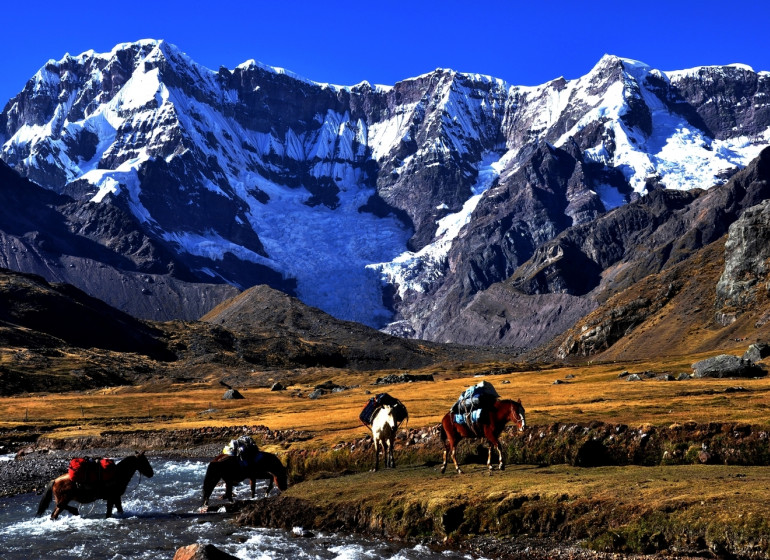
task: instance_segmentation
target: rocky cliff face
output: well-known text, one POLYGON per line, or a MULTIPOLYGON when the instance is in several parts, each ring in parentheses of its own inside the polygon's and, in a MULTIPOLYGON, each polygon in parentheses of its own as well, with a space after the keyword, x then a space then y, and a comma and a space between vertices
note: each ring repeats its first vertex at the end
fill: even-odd
MULTIPOLYGON (((478 295, 514 276, 514 288, 524 294, 551 292, 579 297, 592 290, 604 264, 580 256, 585 248, 562 243, 538 250, 567 230, 591 224, 605 213, 662 186, 678 189, 713 186, 750 162, 769 141, 770 116, 765 109, 770 77, 743 67, 714 67, 666 74, 634 61, 606 55, 589 74, 575 80, 557 79, 537 87, 514 86, 494 78, 442 69, 386 87, 363 84, 347 87, 320 84, 250 61, 232 69, 208 70, 162 40, 117 45, 109 54, 89 52, 47 63, 0 114, 0 157, 17 171, 48 189, 73 198, 59 210, 68 229, 93 241, 94 255, 107 249, 139 272, 188 281, 229 284, 239 289, 266 282, 334 315, 410 336, 460 342, 491 340, 511 342, 493 321, 474 337, 462 325, 468 304, 483 300, 489 308, 497 297, 478 295), (551 260, 538 274, 516 270, 532 258, 551 260)), ((145 316, 160 319, 176 317, 172 304, 145 308, 145 316)), ((103 294, 120 293, 121 274, 99 278, 103 294)), ((594 252, 623 253, 611 239, 596 238, 594 252)), ((25 264, 4 254, 8 265, 24 271, 25 264)), ((579 312, 572 309, 552 324, 564 324, 579 312)), ((505 333, 518 332, 511 322, 505 333)), ((84 279, 80 287, 96 289, 84 279)))
POLYGON ((159 316, 195 320, 221 302, 236 295, 239 290, 227 284, 200 281, 182 260, 161 241, 144 233, 134 216, 113 204, 79 203, 70 197, 46 190, 22 178, 0 160, 0 268, 37 274, 50 281, 71 284, 91 295, 135 317, 148 318, 159 316))
POLYGON ((767 200, 770 194, 770 150, 766 148, 751 165, 737 174, 727 184, 707 190, 686 193, 656 192, 602 217, 589 227, 572 229, 540 248, 535 258, 518 270, 512 283, 521 289, 535 294, 555 286, 566 286, 567 293, 577 293, 560 274, 566 267, 559 264, 561 247, 571 247, 578 260, 576 267, 582 270, 592 268, 597 271, 590 296, 605 305, 590 316, 580 321, 565 338, 556 354, 563 358, 573 354, 586 356, 605 351, 641 324, 653 318, 690 283, 700 284, 707 303, 693 306, 694 297, 680 299, 679 308, 697 307, 698 312, 706 310, 711 317, 705 321, 716 327, 730 325, 742 313, 750 309, 761 316, 766 303, 767 216, 767 200), (713 253, 727 232, 721 277, 705 272, 717 260, 714 256, 697 265, 692 264, 703 259, 703 249, 713 253), (601 238, 614 239, 614 251, 598 253, 596 240, 601 238), (645 287, 638 281, 656 277, 645 287), (625 294, 638 293, 632 300, 625 294))
MULTIPOLYGON (((770 201, 766 200, 748 209, 730 226, 725 248, 725 269, 716 287, 718 308, 740 310, 757 303, 760 296, 766 296, 769 288, 768 277, 770 270, 770 201)), ((734 320, 736 311, 727 315, 723 310, 719 316, 727 316, 734 320)))

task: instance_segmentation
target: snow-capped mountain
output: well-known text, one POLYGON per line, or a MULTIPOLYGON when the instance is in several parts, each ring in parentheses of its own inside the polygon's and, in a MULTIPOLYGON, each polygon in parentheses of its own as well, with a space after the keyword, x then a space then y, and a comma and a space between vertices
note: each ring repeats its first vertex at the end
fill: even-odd
POLYGON ((165 41, 148 40, 118 45, 109 53, 88 52, 46 63, 0 114, 1 158, 28 179, 86 205, 113 205, 134 217, 143 234, 178 257, 199 281, 229 283, 242 288, 266 282, 334 315, 411 336, 440 338, 435 311, 441 307, 441 322, 460 316, 445 309, 463 307, 474 295, 507 278, 543 244, 571 226, 581 225, 656 188, 706 188, 723 182, 770 144, 770 74, 738 65, 663 72, 635 61, 605 55, 587 75, 574 80, 557 79, 537 87, 516 87, 496 78, 441 69, 388 86, 319 84, 251 60, 233 69, 207 70, 165 41))

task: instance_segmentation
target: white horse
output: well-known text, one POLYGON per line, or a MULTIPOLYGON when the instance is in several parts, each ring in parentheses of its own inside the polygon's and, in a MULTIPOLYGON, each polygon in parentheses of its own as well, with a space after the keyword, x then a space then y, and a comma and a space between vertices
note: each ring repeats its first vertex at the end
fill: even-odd
POLYGON ((385 463, 385 467, 395 468, 394 449, 395 439, 399 424, 394 417, 393 408, 388 405, 383 405, 376 411, 372 420, 371 430, 373 435, 375 462, 373 471, 377 471, 379 467, 379 447, 382 446, 385 463))

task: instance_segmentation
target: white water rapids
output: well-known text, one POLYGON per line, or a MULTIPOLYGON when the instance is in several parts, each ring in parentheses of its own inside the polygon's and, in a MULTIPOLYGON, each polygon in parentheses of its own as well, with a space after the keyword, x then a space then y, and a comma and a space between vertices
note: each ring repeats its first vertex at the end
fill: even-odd
MULTIPOLYGON (((280 530, 239 527, 232 523, 231 517, 222 513, 198 514, 205 462, 190 460, 177 461, 150 458, 156 475, 149 479, 135 475, 123 497, 124 514, 105 520, 106 502, 100 500, 94 504, 79 504, 80 517, 64 512, 57 521, 50 520, 53 504, 41 518, 34 517, 41 497, 31 493, 0 499, 0 556, 3 560, 82 559, 116 560, 125 559, 171 560, 178 548, 195 543, 210 543, 222 550, 243 560, 294 559, 323 560, 458 560, 472 557, 456 552, 437 552, 421 545, 413 546, 340 535, 318 533, 302 538, 300 529, 289 533, 280 530)), ((249 499, 250 495, 247 482, 235 487, 235 499, 249 499)), ((212 496, 212 505, 220 504, 223 487, 217 487, 212 496)))

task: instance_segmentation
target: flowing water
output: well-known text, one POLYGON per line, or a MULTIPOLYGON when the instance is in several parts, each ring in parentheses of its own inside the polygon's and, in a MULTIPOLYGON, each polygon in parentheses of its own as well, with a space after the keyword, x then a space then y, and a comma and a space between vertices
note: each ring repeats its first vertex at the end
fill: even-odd
MULTIPOLYGON (((42 518, 34 517, 41 497, 31 493, 0 499, 0 557, 4 560, 77 559, 124 559, 171 560, 179 547, 195 543, 210 543, 222 550, 241 559, 376 560, 457 560, 471 557, 457 552, 438 552, 420 545, 412 546, 340 535, 316 533, 310 536, 299 528, 292 532, 269 529, 242 528, 233 524, 231 516, 221 513, 199 513, 201 486, 207 463, 193 460, 177 461, 150 459, 156 474, 151 480, 135 474, 123 498, 124 514, 105 520, 106 502, 98 501, 93 504, 79 504, 80 517, 63 512, 57 521, 50 520, 53 504, 42 518)), ((235 487, 235 498, 250 499, 248 484, 243 483, 235 487)), ((221 498, 222 487, 218 487, 212 496, 212 505, 221 498)))

